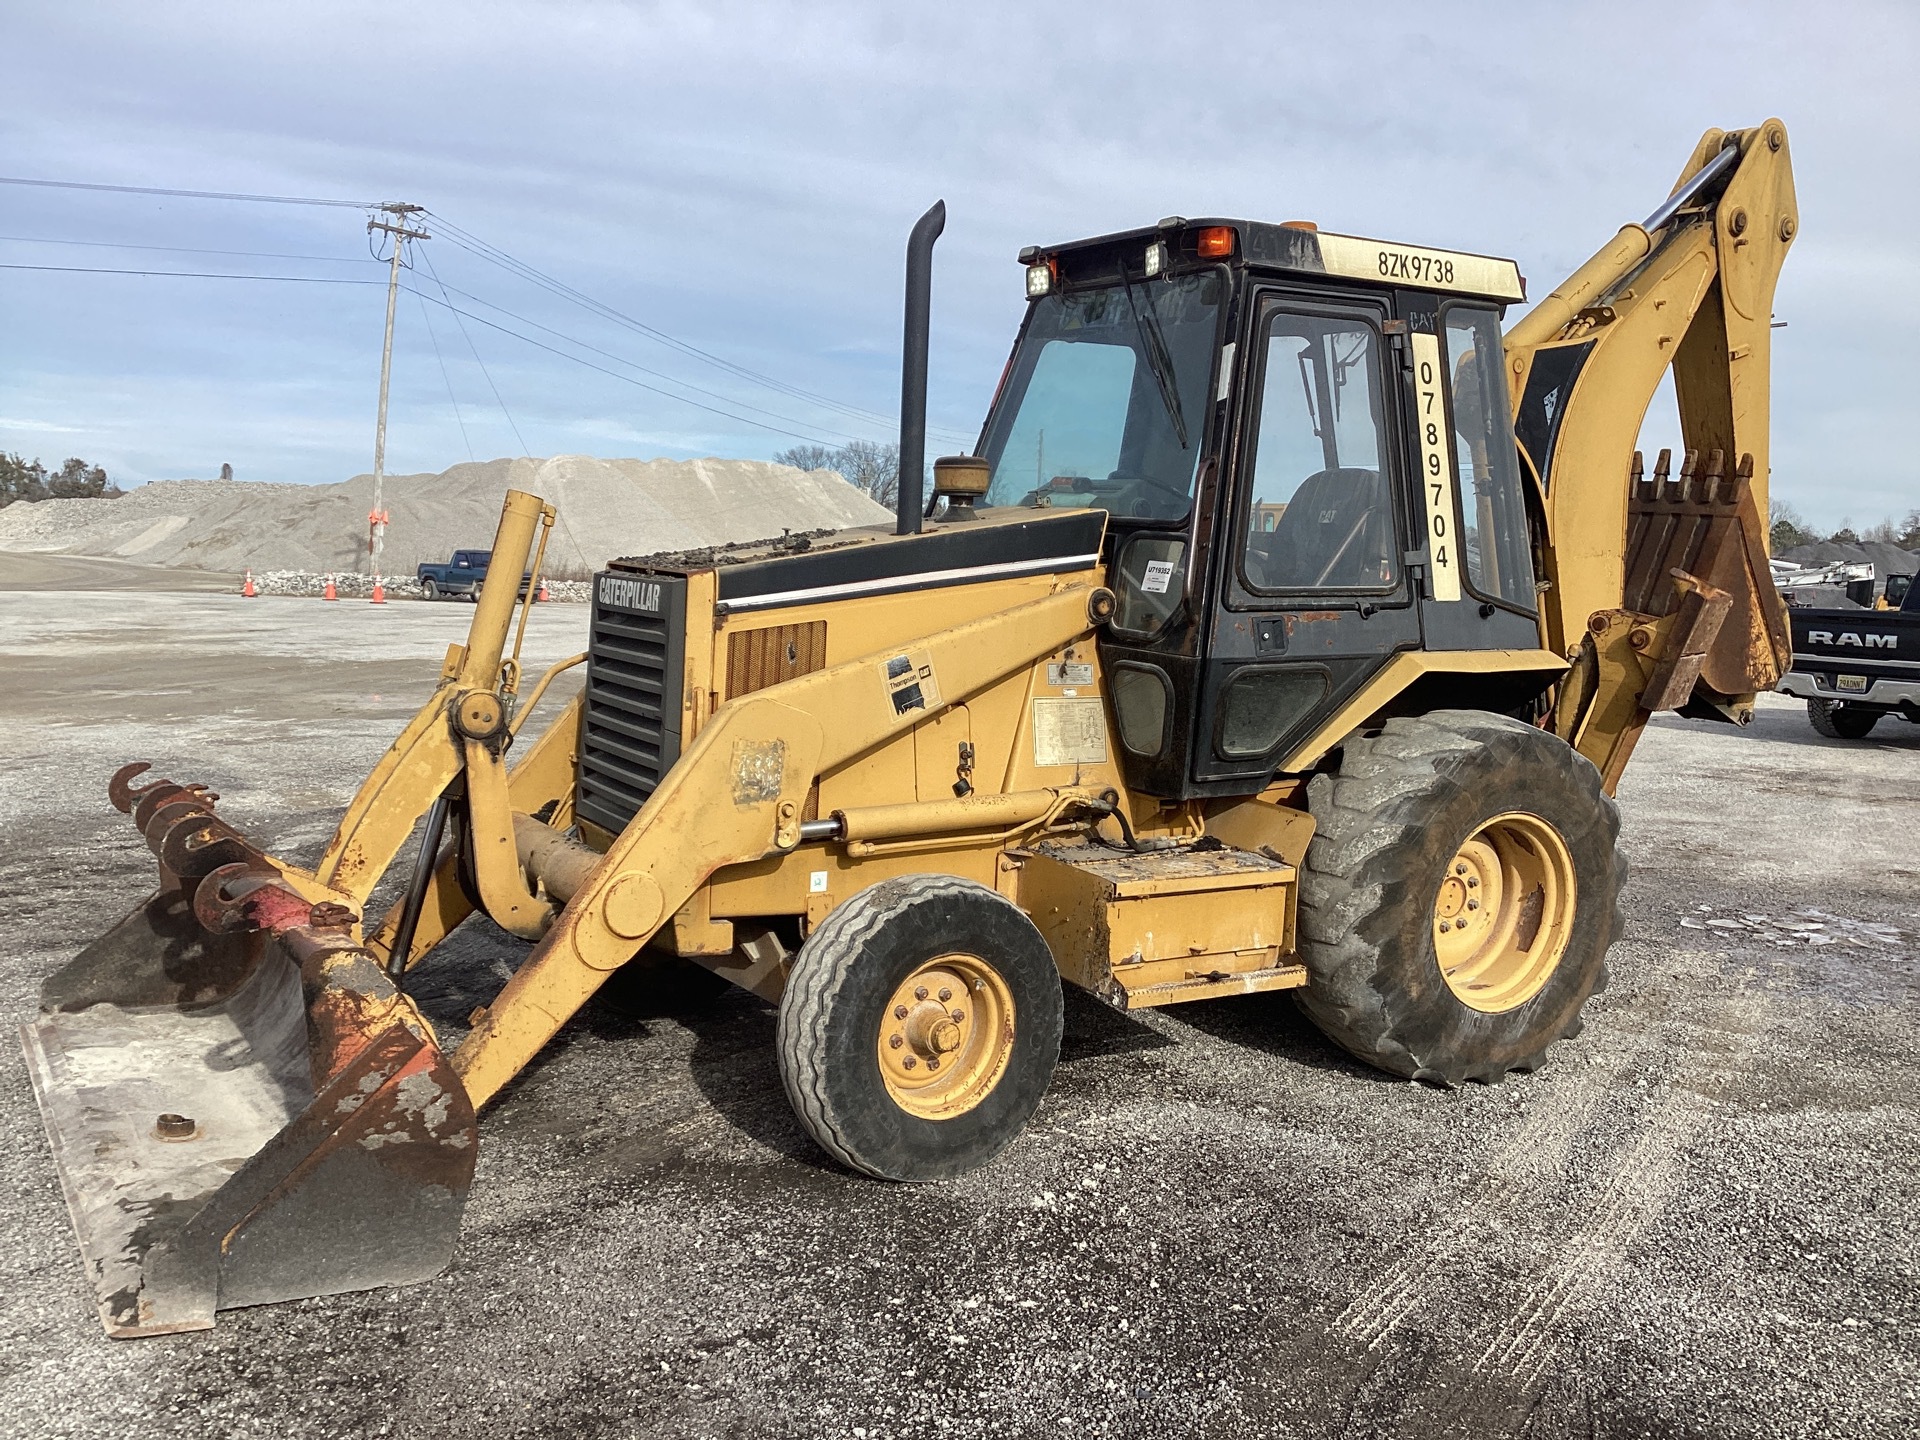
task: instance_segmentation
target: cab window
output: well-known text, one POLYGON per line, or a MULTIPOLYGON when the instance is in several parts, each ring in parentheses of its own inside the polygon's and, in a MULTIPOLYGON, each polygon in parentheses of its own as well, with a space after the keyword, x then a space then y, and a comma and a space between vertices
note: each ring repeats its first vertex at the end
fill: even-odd
POLYGON ((1253 591, 1390 588, 1396 581, 1396 545, 1388 485, 1382 418, 1382 365, 1379 332, 1364 320, 1275 310, 1267 317, 1261 339, 1264 363, 1244 546, 1244 577, 1253 591))
POLYGON ((1060 289, 1033 302, 987 430, 983 453, 993 474, 987 503, 1101 507, 1118 516, 1163 522, 1187 515, 1210 410, 1209 390, 1225 283, 1219 272, 1207 271, 1149 279, 1123 274, 1117 283, 1060 289))
POLYGON ((1463 536, 1469 584, 1479 594, 1531 612, 1536 605, 1527 516, 1514 436, 1511 428, 1498 317, 1493 310, 1455 305, 1444 310, 1442 330, 1456 443, 1453 447, 1464 522, 1463 536))

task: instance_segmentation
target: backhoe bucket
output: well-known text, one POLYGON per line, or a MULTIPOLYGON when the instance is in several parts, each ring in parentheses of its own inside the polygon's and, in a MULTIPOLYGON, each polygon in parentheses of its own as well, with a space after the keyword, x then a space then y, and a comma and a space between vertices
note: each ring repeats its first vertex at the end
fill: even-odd
POLYGON ((1729 621, 1707 630, 1705 645, 1666 696, 1651 696, 1647 708, 1679 708, 1687 702, 1695 677, 1713 696, 1734 697, 1772 690, 1791 662, 1791 640, 1785 608, 1768 568, 1765 520, 1752 489, 1753 456, 1742 455, 1732 474, 1725 473, 1725 453, 1712 449, 1702 465, 1696 452, 1686 452, 1679 477, 1670 474, 1671 453, 1662 450, 1652 477, 1644 476, 1642 456, 1636 451, 1630 474, 1628 536, 1623 604, 1629 612, 1662 617, 1688 605, 1688 597, 1703 587, 1726 594, 1730 602, 1718 609, 1729 621), (1676 570, 1689 577, 1689 584, 1674 585, 1676 570))
POLYGON ((274 866, 212 814, 212 796, 164 783, 129 793, 134 766, 114 778, 114 802, 131 810, 161 861, 160 891, 44 983, 41 1017, 21 1028, 29 1069, 105 1329, 115 1337, 209 1328, 218 1309, 420 1281, 446 1266, 472 1179, 478 1138, 471 1104, 424 1020, 350 933, 356 918, 339 906, 302 899, 274 866))

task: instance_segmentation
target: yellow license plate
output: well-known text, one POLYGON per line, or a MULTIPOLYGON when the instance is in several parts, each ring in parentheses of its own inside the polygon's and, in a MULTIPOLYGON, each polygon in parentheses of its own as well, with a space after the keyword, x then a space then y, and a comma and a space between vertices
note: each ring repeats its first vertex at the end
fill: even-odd
POLYGON ((1868 677, 1860 675, 1838 675, 1835 679, 1835 689, 1843 692, 1864 693, 1869 687, 1868 677))

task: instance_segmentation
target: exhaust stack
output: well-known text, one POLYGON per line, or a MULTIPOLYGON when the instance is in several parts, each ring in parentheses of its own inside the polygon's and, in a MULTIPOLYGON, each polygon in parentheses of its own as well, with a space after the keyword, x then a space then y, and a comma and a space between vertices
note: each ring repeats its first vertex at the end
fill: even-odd
POLYGON ((924 512, 924 485, 927 385, 930 329, 931 265, 933 247, 944 228, 946 213, 943 200, 937 201, 914 225, 907 248, 902 384, 896 513, 896 535, 919 534, 924 512))

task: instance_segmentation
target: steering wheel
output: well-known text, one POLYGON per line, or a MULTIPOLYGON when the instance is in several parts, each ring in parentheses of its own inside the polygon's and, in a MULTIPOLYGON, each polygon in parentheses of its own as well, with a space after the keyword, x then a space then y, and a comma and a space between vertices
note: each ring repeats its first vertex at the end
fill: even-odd
POLYGON ((1178 508, 1173 514, 1184 514, 1191 503, 1190 491, 1184 487, 1178 487, 1144 474, 1126 474, 1116 471, 1107 476, 1107 481, 1121 487, 1136 486, 1160 491, 1178 502, 1178 508))

